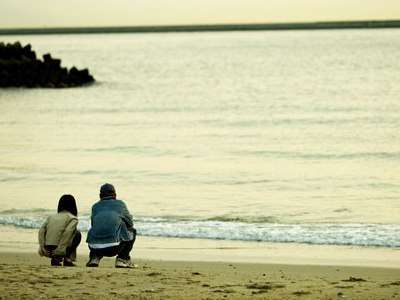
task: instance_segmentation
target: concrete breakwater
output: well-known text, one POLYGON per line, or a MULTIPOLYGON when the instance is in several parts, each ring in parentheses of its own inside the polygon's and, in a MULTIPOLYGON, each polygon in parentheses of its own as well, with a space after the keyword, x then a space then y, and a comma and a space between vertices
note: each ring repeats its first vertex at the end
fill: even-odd
POLYGON ((61 66, 61 59, 52 58, 50 54, 43 54, 43 60, 38 59, 30 44, 22 46, 20 42, 10 43, 6 44, 0 41, 0 87, 24 87, 33 88, 37 87, 54 88, 61 88, 81 86, 94 82, 95 80, 88 69, 79 70, 75 67, 68 69, 61 66))
POLYGON ((337 21, 315 22, 278 23, 264 23, 242 24, 238 23, 226 24, 210 24, 188 25, 175 25, 153 26, 122 26, 100 27, 81 27, 25 28, 8 28, 0 29, 0 35, 19 35, 52 34, 83 34, 128 33, 145 33, 184 32, 194 32, 247 31, 292 30, 325 30, 348 29, 371 29, 394 28, 400 28, 400 20, 361 20, 357 21, 337 21))

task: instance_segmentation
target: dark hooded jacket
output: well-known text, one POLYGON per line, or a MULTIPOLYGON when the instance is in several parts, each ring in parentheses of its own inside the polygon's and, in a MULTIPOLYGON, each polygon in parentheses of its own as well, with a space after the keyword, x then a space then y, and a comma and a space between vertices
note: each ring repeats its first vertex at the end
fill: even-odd
POLYGON ((91 216, 91 227, 87 236, 87 243, 92 244, 106 244, 133 240, 134 237, 133 232, 133 222, 132 217, 123 201, 109 197, 105 197, 93 205, 91 216))

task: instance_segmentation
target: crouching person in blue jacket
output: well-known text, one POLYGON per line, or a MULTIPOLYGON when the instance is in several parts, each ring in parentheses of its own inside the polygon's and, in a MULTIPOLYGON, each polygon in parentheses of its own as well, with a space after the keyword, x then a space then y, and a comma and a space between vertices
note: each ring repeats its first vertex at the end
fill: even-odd
POLYGON ((101 258, 105 256, 110 257, 116 256, 115 268, 131 268, 135 266, 131 263, 130 253, 136 238, 136 231, 133 225, 132 217, 123 201, 116 199, 116 192, 113 185, 107 183, 101 186, 100 193, 100 200, 92 206, 91 221, 91 227, 88 233, 87 241, 90 251, 90 256, 86 267, 98 267, 101 258))

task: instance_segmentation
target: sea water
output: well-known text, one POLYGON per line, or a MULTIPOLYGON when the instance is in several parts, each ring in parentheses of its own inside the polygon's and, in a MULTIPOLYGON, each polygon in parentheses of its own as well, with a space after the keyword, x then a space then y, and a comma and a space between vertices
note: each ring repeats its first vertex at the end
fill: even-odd
POLYGON ((38 228, 45 217, 55 211, 61 194, 73 194, 77 200, 81 230, 88 230, 91 205, 98 200, 99 186, 106 182, 114 184, 119 198, 125 201, 133 214, 139 234, 150 236, 322 244, 400 247, 400 29, 374 30, 279 31, 191 33, 2 36, 1 41, 28 43, 41 55, 49 52, 66 66, 88 67, 97 81, 93 86, 65 89, 0 89, 0 227, 10 225, 25 228, 38 228))

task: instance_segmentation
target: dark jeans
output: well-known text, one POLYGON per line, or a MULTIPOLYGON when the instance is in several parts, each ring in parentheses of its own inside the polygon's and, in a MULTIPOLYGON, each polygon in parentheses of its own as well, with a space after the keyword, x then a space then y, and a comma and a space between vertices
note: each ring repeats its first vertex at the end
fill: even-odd
POLYGON ((122 259, 129 260, 130 258, 130 253, 133 247, 134 241, 135 243, 135 237, 134 240, 128 241, 121 241, 119 245, 105 248, 94 249, 89 247, 90 251, 90 258, 96 257, 100 259, 104 256, 108 257, 112 257, 117 255, 117 257, 122 259))
MULTIPOLYGON (((72 253, 75 252, 81 241, 81 239, 82 235, 81 235, 80 231, 77 230, 72 240, 71 245, 66 248, 66 253, 65 257, 70 258, 72 253)), ((55 245, 46 245, 45 248, 49 251, 53 251, 58 247, 55 245)))

